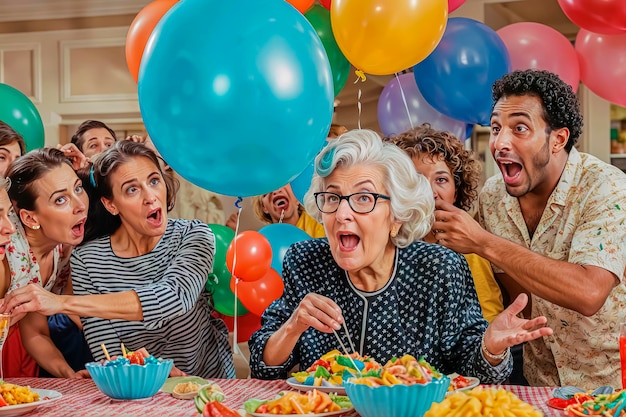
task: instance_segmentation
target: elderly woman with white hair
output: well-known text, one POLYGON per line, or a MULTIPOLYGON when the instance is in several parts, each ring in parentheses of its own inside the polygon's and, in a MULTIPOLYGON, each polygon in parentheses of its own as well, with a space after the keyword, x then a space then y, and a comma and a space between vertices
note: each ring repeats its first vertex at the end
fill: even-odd
POLYGON ((296 364, 305 369, 327 352, 336 349, 343 350, 336 336, 351 350, 349 338, 357 352, 383 362, 406 353, 423 357, 442 372, 475 376, 485 383, 498 383, 507 378, 513 368, 508 348, 523 341, 551 334, 552 330, 545 327, 545 316, 527 320, 516 317, 528 300, 521 296, 489 325, 482 315, 471 274, 463 256, 440 245, 426 243, 420 239, 429 232, 434 218, 434 198, 428 181, 416 172, 410 158, 396 146, 382 141, 376 133, 366 130, 353 130, 329 143, 315 160, 315 172, 310 189, 305 197, 305 209, 324 224, 327 238, 303 241, 292 245, 284 258, 283 273, 285 289, 283 296, 270 305, 263 315, 262 328, 250 338, 252 377, 268 379, 285 378, 296 364))

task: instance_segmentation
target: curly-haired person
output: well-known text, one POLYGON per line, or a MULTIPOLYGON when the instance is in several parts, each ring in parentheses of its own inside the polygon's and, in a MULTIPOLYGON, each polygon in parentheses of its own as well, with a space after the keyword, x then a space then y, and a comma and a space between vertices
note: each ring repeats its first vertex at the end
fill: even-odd
POLYGON ((501 174, 488 179, 479 196, 479 224, 465 212, 446 202, 438 201, 433 228, 440 243, 462 253, 474 252, 490 261, 499 280, 512 298, 520 291, 528 292, 532 299, 532 316, 545 315, 555 334, 528 342, 524 347, 524 374, 530 384, 543 386, 572 385, 587 389, 603 385, 620 387, 619 323, 626 321, 626 309, 622 308, 626 293, 624 282, 626 263, 626 209, 626 175, 615 167, 577 150, 574 146, 581 132, 582 118, 576 96, 570 87, 555 75, 546 71, 526 70, 513 72, 496 81, 493 87, 494 106, 491 117, 490 149, 501 174))
MULTIPOLYGON (((478 196, 478 190, 480 179, 481 165, 473 156, 472 152, 465 149, 462 142, 449 132, 433 129, 427 122, 419 126, 391 138, 384 138, 399 147, 411 158, 416 170, 427 178, 431 185, 435 200, 441 199, 450 203, 459 208, 467 211, 471 210, 478 196)), ((471 271, 483 315, 490 323, 503 309, 502 295, 489 261, 473 253, 464 254, 471 271)), ((432 229, 422 240, 431 243, 437 243, 432 229)))

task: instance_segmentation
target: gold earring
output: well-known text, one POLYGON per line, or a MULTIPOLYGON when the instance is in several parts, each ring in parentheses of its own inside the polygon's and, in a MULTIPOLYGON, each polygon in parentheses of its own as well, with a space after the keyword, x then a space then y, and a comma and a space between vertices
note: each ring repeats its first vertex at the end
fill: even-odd
POLYGON ((391 231, 390 235, 393 239, 394 238, 396 237, 398 233, 398 229, 394 227, 391 231))
POLYGON ((35 226, 31 226, 31 229, 36 230, 38 230, 42 227, 39 225, 33 225, 35 226))

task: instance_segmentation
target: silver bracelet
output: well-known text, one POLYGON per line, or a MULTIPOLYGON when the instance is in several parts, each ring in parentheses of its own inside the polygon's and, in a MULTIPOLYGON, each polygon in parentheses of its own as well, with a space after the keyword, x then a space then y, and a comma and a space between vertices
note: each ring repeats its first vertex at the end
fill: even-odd
POLYGON ((484 333, 481 339, 481 349, 483 353, 483 354, 487 359, 495 361, 503 361, 507 359, 510 355, 510 347, 507 347, 505 351, 500 354, 496 355, 491 353, 487 348, 484 339, 484 333))

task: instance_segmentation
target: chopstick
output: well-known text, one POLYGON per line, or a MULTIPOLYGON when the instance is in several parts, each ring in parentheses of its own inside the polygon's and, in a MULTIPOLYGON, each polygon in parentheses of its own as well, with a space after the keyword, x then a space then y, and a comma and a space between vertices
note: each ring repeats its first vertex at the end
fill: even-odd
POLYGON ((341 339, 335 330, 333 328, 333 332, 339 342, 339 343, 343 350, 345 355, 349 358, 353 365, 357 373, 360 373, 360 371, 353 359, 348 352, 346 348, 341 339))
POLYGON ((124 345, 122 341, 121 346, 122 355, 125 359, 127 357, 126 350, 124 345))
POLYGON ((102 349, 106 359, 109 361, 111 360, 110 356, 106 348, 104 343, 101 344, 101 349, 102 349))
MULTIPOLYGON (((343 321, 343 327, 348 339, 348 341, 352 350, 352 352, 356 352, 356 350, 352 341, 346 325, 345 321, 343 321)), ((360 352, 359 353, 360 355, 360 352)))

